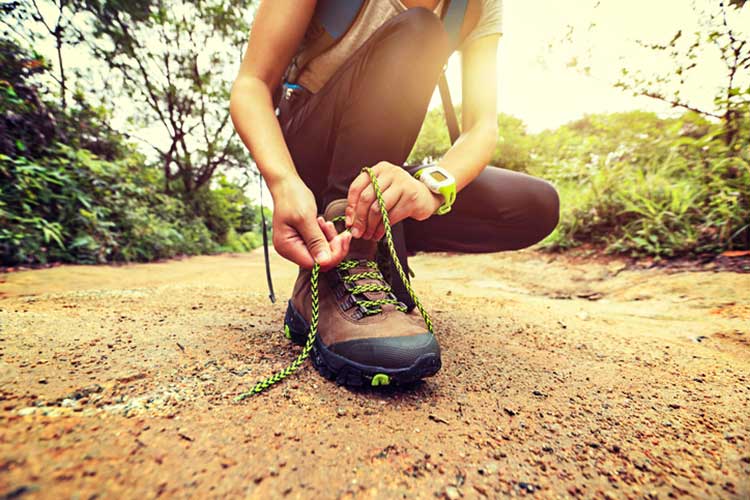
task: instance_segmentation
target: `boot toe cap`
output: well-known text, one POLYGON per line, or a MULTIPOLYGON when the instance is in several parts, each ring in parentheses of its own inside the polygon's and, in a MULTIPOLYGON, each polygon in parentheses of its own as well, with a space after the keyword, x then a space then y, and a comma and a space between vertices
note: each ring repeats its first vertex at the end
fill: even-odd
POLYGON ((382 367, 389 369, 405 369, 413 366, 420 358, 431 355, 439 358, 440 348, 434 335, 428 332, 423 334, 394 337, 383 337, 351 340, 332 345, 328 348, 336 354, 361 365, 382 367))

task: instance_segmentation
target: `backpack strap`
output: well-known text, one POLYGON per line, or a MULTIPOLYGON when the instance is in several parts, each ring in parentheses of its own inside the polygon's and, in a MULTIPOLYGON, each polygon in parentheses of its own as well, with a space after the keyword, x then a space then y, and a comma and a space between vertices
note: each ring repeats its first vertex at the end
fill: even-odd
MULTIPOLYGON (((468 0, 445 0, 442 16, 443 22, 450 41, 452 50, 456 49, 460 43, 460 36, 466 11, 468 0)), ((460 135, 460 129, 454 107, 452 101, 448 82, 444 71, 439 78, 438 86, 443 106, 446 123, 449 133, 451 144, 455 144, 460 135)))
POLYGON ((296 54, 287 70, 284 80, 290 83, 295 83, 300 73, 310 61, 322 54, 335 45, 348 31, 355 21, 362 8, 368 0, 318 0, 312 20, 315 35, 303 45, 303 50, 296 54))
POLYGON ((466 11, 468 0, 445 0, 446 4, 444 5, 442 17, 445 28, 448 34, 452 49, 455 50, 458 46, 460 42, 460 36, 466 11))

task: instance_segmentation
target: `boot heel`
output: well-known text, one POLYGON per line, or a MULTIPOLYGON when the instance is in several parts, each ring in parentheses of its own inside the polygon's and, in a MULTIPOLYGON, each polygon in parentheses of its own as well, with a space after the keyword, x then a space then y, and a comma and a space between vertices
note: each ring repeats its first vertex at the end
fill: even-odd
POLYGON ((284 335, 294 343, 298 345, 304 345, 308 337, 309 327, 304 319, 296 310, 292 304, 291 300, 289 300, 287 309, 285 314, 284 325, 284 335))

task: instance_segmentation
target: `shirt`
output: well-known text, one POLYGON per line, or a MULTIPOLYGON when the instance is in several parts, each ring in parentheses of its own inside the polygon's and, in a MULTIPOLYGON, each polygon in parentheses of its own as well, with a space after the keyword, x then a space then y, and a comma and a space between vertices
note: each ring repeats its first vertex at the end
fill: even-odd
MULTIPOLYGON (((301 85, 314 93, 318 91, 341 65, 383 24, 391 18, 407 10, 401 0, 370 0, 357 18, 355 22, 341 40, 328 50, 310 61, 299 75, 297 82, 301 85)), ((478 0, 481 8, 480 15, 476 25, 461 43, 459 50, 467 46, 476 39, 489 35, 502 34, 502 0, 478 0)), ((434 11, 439 17, 443 7, 443 0, 440 0, 434 11)))

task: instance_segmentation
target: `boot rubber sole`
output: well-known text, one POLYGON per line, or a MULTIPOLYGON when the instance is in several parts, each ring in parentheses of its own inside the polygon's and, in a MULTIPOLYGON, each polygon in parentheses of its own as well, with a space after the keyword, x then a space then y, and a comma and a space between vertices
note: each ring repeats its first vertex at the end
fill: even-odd
MULTIPOLYGON (((327 379, 335 381, 340 385, 344 385, 356 387, 370 386, 405 385, 435 375, 441 368, 440 354, 428 353, 420 356, 411 366, 397 369, 366 365, 352 361, 333 352, 326 347, 318 336, 315 341, 311 355, 312 362, 319 373, 327 379)), ((306 321, 296 310, 290 301, 285 315, 284 328, 284 335, 294 343, 301 346, 305 344, 309 333, 309 326, 306 321)))

